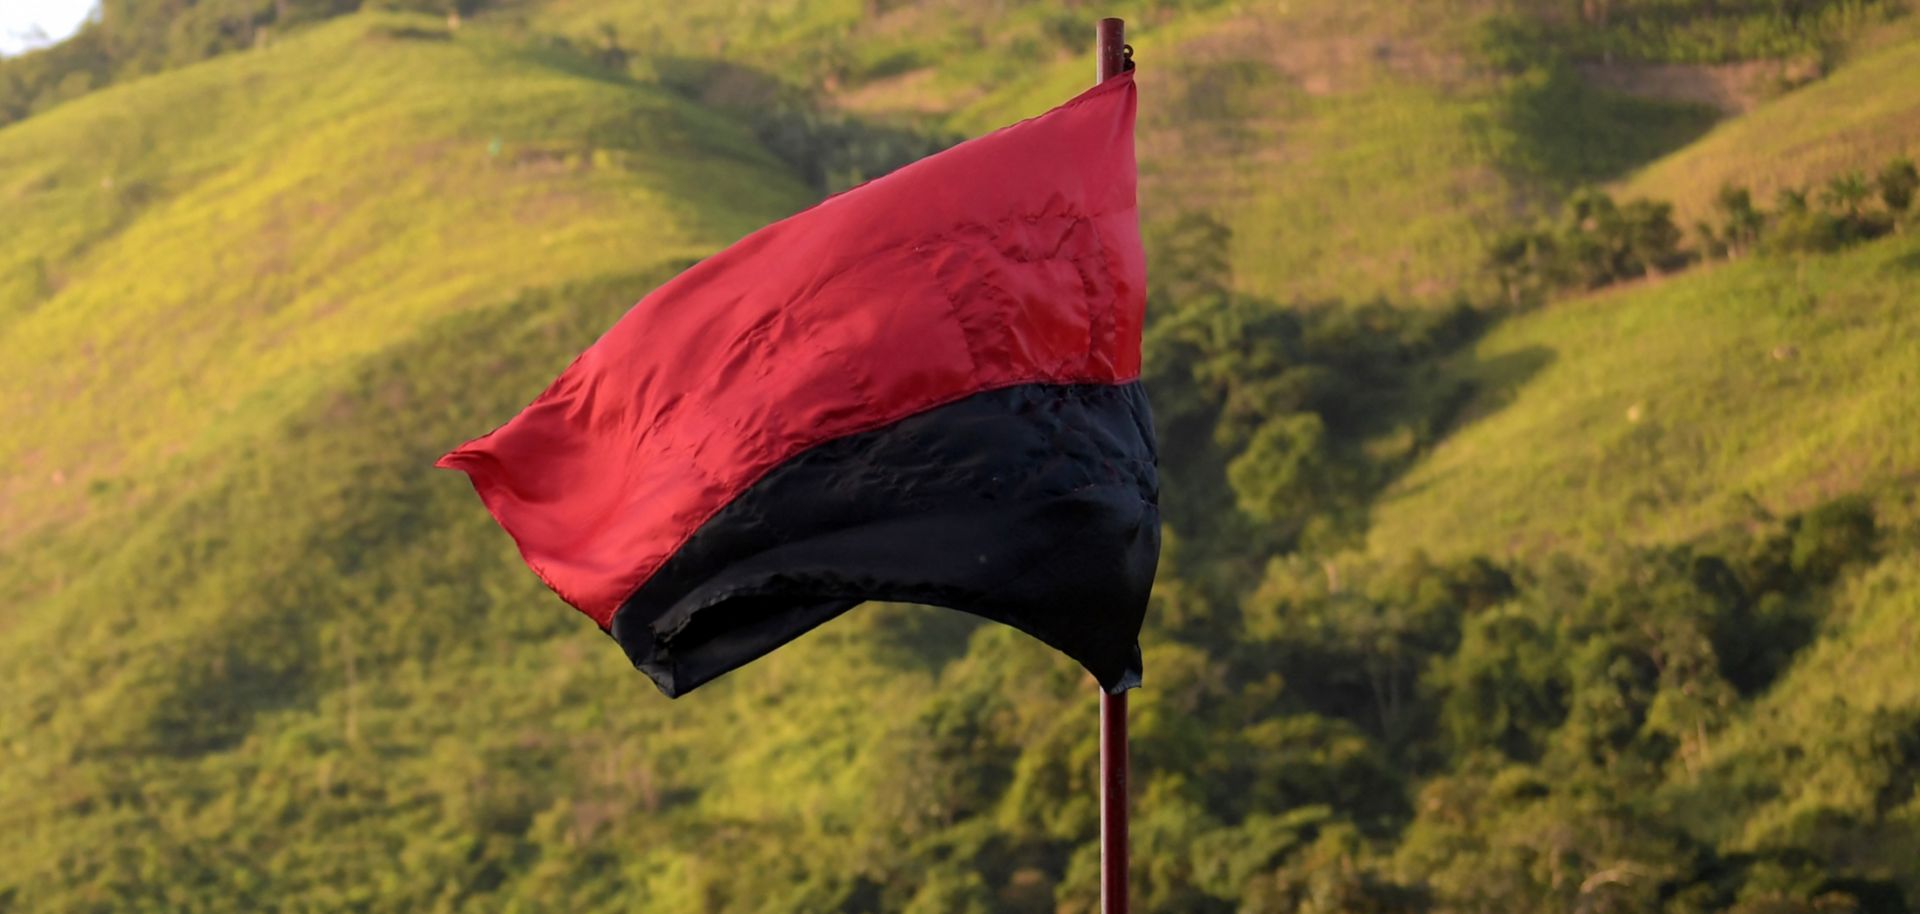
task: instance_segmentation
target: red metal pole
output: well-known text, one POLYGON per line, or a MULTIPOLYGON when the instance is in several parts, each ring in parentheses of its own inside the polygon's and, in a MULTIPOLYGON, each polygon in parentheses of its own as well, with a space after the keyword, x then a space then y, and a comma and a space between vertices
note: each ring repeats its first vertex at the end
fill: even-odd
MULTIPOLYGON (((1129 862, 1128 831, 1128 778, 1127 693, 1110 694, 1103 689, 1100 694, 1101 886, 1101 909, 1104 914, 1127 914, 1129 909, 1128 888, 1129 862)), ((1103 18, 1097 24, 1097 84, 1118 75, 1127 68, 1124 23, 1120 18, 1103 18)))
POLYGON ((1127 914, 1129 862, 1128 831, 1128 778, 1127 693, 1111 694, 1102 690, 1100 701, 1101 830, 1102 911, 1106 914, 1127 914))

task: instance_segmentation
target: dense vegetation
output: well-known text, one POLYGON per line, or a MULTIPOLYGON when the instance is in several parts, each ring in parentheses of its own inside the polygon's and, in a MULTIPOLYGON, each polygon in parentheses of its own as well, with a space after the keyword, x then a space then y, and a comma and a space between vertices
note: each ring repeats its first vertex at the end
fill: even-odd
POLYGON ((1920 172, 1909 158, 1892 159, 1872 179, 1858 169, 1832 176, 1811 201, 1806 189, 1790 187, 1781 190, 1773 212, 1756 205, 1748 188, 1725 184, 1714 199, 1714 218, 1695 223, 1696 249, 1686 250, 1669 201, 1634 199, 1620 205, 1607 193, 1589 188, 1572 195, 1558 221, 1505 233, 1489 247, 1487 267, 1509 305, 1531 303, 1560 290, 1594 288, 1682 268, 1702 257, 1727 259, 1758 251, 1780 254, 1832 252, 1889 234, 1913 222, 1913 204, 1920 185, 1920 172))
MULTIPOLYGON (((0 65, 0 82, 119 41, 83 87, 1 110, 0 360, 0 717, 0 911, 603 911, 1092 914, 1097 897, 1092 686, 1074 665, 1010 630, 919 607, 869 606, 677 703, 661 699, 589 625, 546 593, 436 455, 516 410, 638 295, 745 230, 984 126, 1035 112, 1087 79, 1080 18, 1048 4, 1000 3, 1005 28, 933 29, 962 3, 538 2, 358 15, 323 4, 123 3, 72 42, 0 65)), ((1909 912, 1920 906, 1920 407, 1920 234, 1912 229, 1915 33, 1898 33, 1752 116, 1795 156, 1743 158, 1701 110, 1594 90, 1571 64, 1588 47, 1666 60, 1841 52, 1852 30, 1887 22, 1893 3, 1622 2, 1559 7, 1296 0, 1284 10, 1167 1, 1132 10, 1145 71, 1142 150, 1153 282, 1146 368, 1164 448, 1168 544, 1145 637, 1147 686, 1135 695, 1137 910, 1151 914, 1306 912, 1909 912), (1286 33, 1286 61, 1241 36, 1286 33), (1677 148, 1622 189, 1593 189, 1677 148), (1356 59, 1341 42, 1370 29, 1379 42, 1356 59), (1882 91, 1851 109, 1819 93, 1882 91)))
POLYGON ((1802 56, 1820 59, 1832 55, 1849 32, 1864 22, 1902 12, 1898 4, 1877 0, 1579 0, 1562 20, 1542 25, 1542 32, 1579 55, 1592 58, 1707 63, 1802 56))

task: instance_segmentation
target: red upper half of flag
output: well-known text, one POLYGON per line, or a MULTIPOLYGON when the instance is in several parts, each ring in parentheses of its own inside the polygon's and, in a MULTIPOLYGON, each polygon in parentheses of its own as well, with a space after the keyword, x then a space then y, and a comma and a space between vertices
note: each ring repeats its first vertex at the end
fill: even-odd
POLYGON ((601 624, 713 514, 781 463, 820 443, 880 427, 983 391, 1030 383, 1124 383, 1138 378, 1146 273, 1139 233, 1133 136, 1137 92, 1130 74, 1111 79, 1056 109, 922 160, 751 234, 644 297, 526 409, 498 430, 452 451, 438 465, 465 471, 492 514, 517 542, 527 562, 558 594, 601 624))

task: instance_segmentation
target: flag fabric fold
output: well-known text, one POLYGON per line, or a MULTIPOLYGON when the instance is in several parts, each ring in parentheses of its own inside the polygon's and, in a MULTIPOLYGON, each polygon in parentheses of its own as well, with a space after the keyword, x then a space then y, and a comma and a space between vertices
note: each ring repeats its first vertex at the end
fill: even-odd
POLYGON ((772 650, 867 599, 945 605, 1017 627, 1079 661, 1111 692, 1139 683, 1138 635, 1159 549, 1155 441, 1139 374, 1146 277, 1135 201, 1134 84, 1130 74, 1106 82, 1052 111, 919 161, 752 234, 647 295, 516 418, 441 458, 440 466, 463 471, 531 568, 560 596, 599 623, 668 696, 678 695, 772 650))

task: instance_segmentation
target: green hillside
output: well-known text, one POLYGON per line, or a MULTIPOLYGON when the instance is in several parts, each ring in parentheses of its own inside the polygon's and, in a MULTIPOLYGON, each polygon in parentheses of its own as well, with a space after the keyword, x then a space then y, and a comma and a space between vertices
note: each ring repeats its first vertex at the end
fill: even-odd
POLYGON ((1851 492, 1911 487, 1920 476, 1920 401, 1908 394, 1920 381, 1920 318, 1911 292, 1920 276, 1920 238, 1891 239, 1845 255, 1804 260, 1750 260, 1571 301, 1506 323, 1482 341, 1464 370, 1473 384, 1501 393, 1474 407, 1455 432, 1376 502, 1369 545, 1380 554, 1591 551, 1621 544, 1675 543, 1765 512, 1788 513, 1851 492))
MULTIPOLYGON (((1302 0, 1281 4, 1155 0, 1105 10, 1127 18, 1141 57, 1143 86, 1162 100, 1143 109, 1143 200, 1150 215, 1206 210, 1233 228, 1235 282, 1247 291, 1284 301, 1383 297, 1440 304, 1473 275, 1483 244, 1517 209, 1542 206, 1569 183, 1613 177, 1705 127, 1704 114, 1683 105, 1605 96, 1527 62, 1506 73, 1479 57, 1489 5, 1468 0, 1410 4, 1381 0, 1302 0)), ((1087 83, 1086 12, 1044 3, 997 4, 988 27, 978 5, 951 0, 909 3, 813 2, 769 4, 548 3, 527 18, 586 44, 628 49, 642 70, 686 57, 717 57, 783 85, 811 87, 845 110, 884 122, 916 123, 971 134, 1044 111, 1087 83)), ((736 98, 752 84, 735 73, 704 88, 711 99, 736 98)))
POLYGON ((1141 158, 1153 287, 1146 370, 1164 446, 1168 545, 1144 639, 1148 685, 1134 699, 1136 911, 1151 914, 1322 912, 1914 912, 1920 901, 1920 343, 1920 220, 1887 204, 1848 202, 1863 229, 1809 254, 1786 210, 1768 208, 1768 241, 1725 261, 1682 248, 1649 276, 1503 295, 1488 249, 1511 229, 1556 217, 1584 184, 1672 201, 1689 227, 1726 179, 1767 191, 1920 155, 1911 125, 1919 34, 1891 0, 1616 0, 1610 3, 1146 2, 1119 9, 942 0, 388 2, 384 13, 330 0, 228 5, 111 0, 102 20, 65 45, 0 67, 0 509, 0 912, 240 911, 1092 914, 1097 896, 1093 688, 1076 666, 1011 630, 920 607, 868 606, 676 703, 660 698, 611 643, 542 587, 438 454, 511 416, 640 295, 743 233, 943 144, 1046 109, 1090 80, 1085 38, 1096 14, 1126 15, 1142 69, 1141 158), (1810 56, 1831 72, 1740 115, 1597 88, 1591 66, 1703 66, 1810 56))
POLYGON ((0 459, 21 469, 9 475, 4 514, 10 536, 32 531, 43 518, 81 515, 92 501, 143 497, 135 467, 218 459, 272 418, 331 384, 340 366, 406 338, 435 317, 502 300, 522 288, 689 257, 805 204, 805 191, 740 129, 661 90, 621 82, 565 55, 477 36, 453 40, 432 21, 366 19, 330 26, 259 54, 229 57, 84 98, 0 133, 0 194, 8 199, 0 282, 0 419, 35 432, 0 441, 0 459))
POLYGON ((1871 169, 1892 156, 1911 153, 1920 146, 1920 84, 1910 77, 1920 66, 1920 42, 1909 39, 1864 54, 1828 78, 1764 106, 1749 115, 1724 124, 1678 154, 1663 159, 1625 182, 1624 193, 1671 199, 1687 222, 1707 215, 1714 193, 1727 182, 1749 187, 1760 199, 1772 199, 1780 189, 1817 187, 1829 179, 1850 170, 1871 169))

